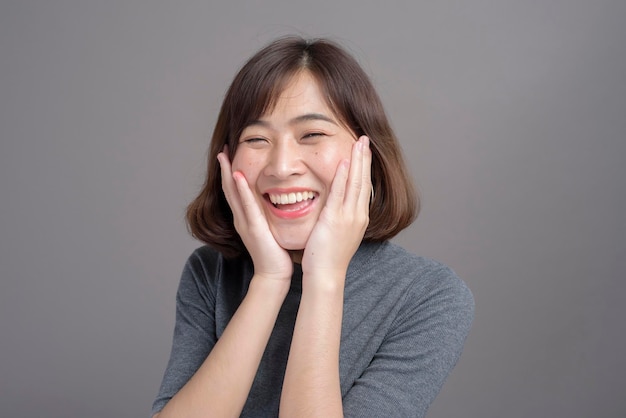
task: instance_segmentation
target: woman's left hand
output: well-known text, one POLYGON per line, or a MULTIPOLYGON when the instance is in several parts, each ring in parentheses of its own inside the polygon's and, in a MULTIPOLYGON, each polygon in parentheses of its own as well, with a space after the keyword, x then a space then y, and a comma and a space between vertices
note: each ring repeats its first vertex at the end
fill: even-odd
POLYGON ((303 272, 302 295, 294 329, 281 397, 280 411, 283 416, 300 416, 302 411, 315 412, 315 416, 343 416, 339 369, 339 359, 345 279, 349 263, 361 242, 369 222, 369 207, 371 192, 371 154, 368 137, 363 136, 353 145, 351 159, 339 162, 326 202, 305 246, 301 264, 303 272))
POLYGON ((369 222, 369 207, 372 190, 371 177, 371 163, 372 155, 369 146, 369 137, 361 136, 352 147, 351 161, 343 160, 339 163, 326 203, 315 226, 307 242, 302 259, 302 269, 307 276, 312 275, 323 277, 345 277, 349 262, 360 245, 369 222))

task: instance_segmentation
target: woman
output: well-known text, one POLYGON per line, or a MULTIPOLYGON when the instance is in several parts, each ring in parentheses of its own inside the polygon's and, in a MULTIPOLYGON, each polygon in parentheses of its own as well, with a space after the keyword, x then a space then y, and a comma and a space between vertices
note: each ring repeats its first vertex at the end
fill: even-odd
POLYGON ((193 236, 209 244, 193 253, 185 266, 177 296, 177 315, 172 353, 152 412, 160 418, 179 416, 245 417, 423 416, 458 358, 473 317, 473 296, 450 269, 433 261, 415 256, 388 241, 413 221, 418 211, 417 199, 396 140, 372 84, 354 59, 338 46, 326 40, 308 41, 293 37, 276 40, 253 56, 237 74, 224 99, 210 146, 207 179, 199 196, 188 207, 187 220, 193 236))

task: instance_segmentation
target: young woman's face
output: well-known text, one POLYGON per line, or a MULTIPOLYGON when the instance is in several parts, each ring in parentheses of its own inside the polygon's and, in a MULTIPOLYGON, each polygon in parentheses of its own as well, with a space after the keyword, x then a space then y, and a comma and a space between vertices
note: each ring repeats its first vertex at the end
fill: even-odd
POLYGON ((294 78, 280 95, 272 112, 263 116, 245 128, 240 137, 238 147, 233 159, 232 168, 243 173, 267 220, 271 231, 280 246, 288 250, 299 250, 304 249, 309 236, 326 202, 337 167, 341 160, 350 159, 352 146, 356 140, 355 135, 345 127, 328 106, 314 78, 304 70, 294 78))

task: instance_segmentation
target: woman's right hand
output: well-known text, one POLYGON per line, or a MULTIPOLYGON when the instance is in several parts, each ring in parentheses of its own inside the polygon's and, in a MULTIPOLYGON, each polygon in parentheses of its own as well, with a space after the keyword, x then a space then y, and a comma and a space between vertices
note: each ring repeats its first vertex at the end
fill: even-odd
POLYGON ((215 342, 205 360, 193 375, 184 385, 166 404, 159 416, 164 418, 177 417, 239 417, 245 404, 281 307, 288 292, 293 268, 289 253, 279 246, 270 231, 268 223, 243 174, 237 171, 233 173, 227 149, 217 156, 221 167, 222 187, 233 214, 235 227, 252 258, 254 266, 254 274, 246 294, 221 335, 215 342))
POLYGON ((221 168, 222 187, 227 201, 233 214, 234 225, 253 261, 255 276, 264 277, 270 279, 290 281, 293 270, 293 265, 288 252, 277 243, 269 228, 267 221, 253 194, 242 172, 237 171, 232 172, 227 146, 223 152, 219 153, 217 157, 221 168))

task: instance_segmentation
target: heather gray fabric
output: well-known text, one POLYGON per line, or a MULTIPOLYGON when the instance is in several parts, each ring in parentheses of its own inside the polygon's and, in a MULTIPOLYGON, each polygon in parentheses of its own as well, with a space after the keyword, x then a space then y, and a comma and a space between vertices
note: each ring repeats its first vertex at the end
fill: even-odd
MULTIPOLYGON (((437 262, 410 254, 396 244, 386 243, 363 243, 351 261, 346 279, 340 357, 340 375, 345 417, 423 417, 459 356, 473 318, 474 301, 469 289, 449 268, 437 262)), ((220 254, 206 246, 194 251, 185 266, 177 295, 177 311, 172 352, 158 396, 153 405, 153 413, 160 411, 167 402, 190 378, 202 363, 223 331, 245 294, 253 273, 252 263, 247 260, 226 261, 220 254)), ((241 417, 273 417, 278 415, 279 401, 292 333, 302 289, 302 273, 299 265, 295 265, 291 288, 281 310, 241 417)))

